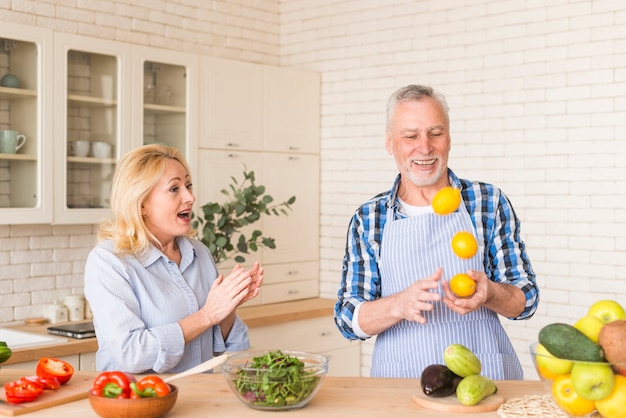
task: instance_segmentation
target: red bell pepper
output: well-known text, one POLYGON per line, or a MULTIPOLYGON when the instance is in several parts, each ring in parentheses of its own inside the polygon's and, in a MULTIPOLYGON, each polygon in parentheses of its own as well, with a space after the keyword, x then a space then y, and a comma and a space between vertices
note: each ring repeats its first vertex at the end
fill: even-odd
POLYGON ((140 379, 139 381, 131 383, 131 390, 132 388, 131 398, 152 397, 160 397, 165 396, 170 393, 170 386, 159 377, 154 375, 149 375, 140 379))
POLYGON ((42 394, 44 390, 42 384, 26 380, 21 379, 4 384, 4 389, 5 387, 6 401, 12 403, 16 403, 31 402, 35 400, 42 394))
POLYGON ((54 358, 41 358, 38 363, 36 369, 36 374, 41 377, 48 378, 53 377, 57 379, 60 385, 66 384, 71 378, 74 373, 74 368, 69 362, 54 358))
POLYGON ((99 374, 94 381, 91 391, 92 395, 110 398, 129 398, 132 391, 130 384, 137 380, 131 375, 121 371, 107 371, 99 374))
POLYGON ((41 385, 44 390, 55 390, 60 388, 60 384, 57 378, 53 377, 44 377, 33 375, 29 376, 25 376, 21 377, 21 380, 25 380, 37 383, 41 385))

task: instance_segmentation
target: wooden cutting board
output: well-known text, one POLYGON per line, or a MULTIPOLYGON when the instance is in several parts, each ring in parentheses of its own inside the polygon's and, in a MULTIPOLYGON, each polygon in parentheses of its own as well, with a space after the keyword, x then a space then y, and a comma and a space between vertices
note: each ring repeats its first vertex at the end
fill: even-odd
POLYGON ((429 397, 420 391, 413 394, 413 399, 418 405, 428 409, 445 412, 456 413, 472 413, 489 412, 497 410, 500 405, 504 402, 504 397, 496 393, 496 394, 487 397, 477 404, 472 406, 462 405, 455 395, 439 398, 429 397))
POLYGON ((79 371, 73 375, 70 381, 57 390, 46 390, 36 401, 18 404, 7 403, 4 386, 8 382, 19 379, 23 375, 10 374, 11 370, 3 369, 0 379, 0 415, 13 416, 19 415, 65 403, 81 399, 86 398, 91 387, 94 379, 93 375, 81 375, 79 371))

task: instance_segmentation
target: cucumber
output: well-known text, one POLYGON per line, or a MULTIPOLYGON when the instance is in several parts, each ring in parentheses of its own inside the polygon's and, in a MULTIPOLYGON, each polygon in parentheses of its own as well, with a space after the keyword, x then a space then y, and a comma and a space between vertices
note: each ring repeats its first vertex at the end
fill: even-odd
POLYGON ((477 404, 485 398, 496 393, 497 391, 497 387, 494 381, 485 376, 479 375, 471 375, 464 378, 457 386, 456 393, 457 398, 463 405, 472 406, 477 404))
POLYGON ((10 358, 12 354, 12 350, 7 346, 6 342, 0 341, 0 363, 2 363, 6 361, 10 358))
POLYGON ((539 333, 539 341, 547 350, 551 354, 561 359, 595 362, 604 362, 605 360, 603 349, 591 340, 579 330, 569 324, 561 323, 555 323, 544 326, 539 333))
POLYGON ((452 372, 461 377, 466 377, 472 375, 476 375, 480 374, 482 367, 481 362, 473 352, 466 347, 460 344, 452 344, 446 348, 443 355, 445 364, 452 372))

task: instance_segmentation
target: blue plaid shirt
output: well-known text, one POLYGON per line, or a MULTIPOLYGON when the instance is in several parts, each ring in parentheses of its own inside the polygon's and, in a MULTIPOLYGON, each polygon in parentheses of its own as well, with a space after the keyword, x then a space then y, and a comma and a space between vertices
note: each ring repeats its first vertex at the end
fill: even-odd
MULTIPOLYGON (((496 187, 490 184, 460 179, 448 168, 450 183, 453 187, 461 189, 462 200, 465 205, 479 237, 479 245, 484 255, 484 270, 488 278, 494 282, 511 284, 519 288, 524 292, 526 299, 525 309, 517 318, 508 318, 517 320, 530 318, 536 310, 539 300, 539 291, 525 246, 520 236, 520 223, 508 198, 496 187)), ((350 222, 348 231, 345 256, 343 262, 341 287, 338 292, 338 300, 335 306, 335 321, 342 334, 348 339, 359 339, 353 329, 352 322, 355 309, 360 303, 381 298, 381 280, 379 268, 381 243, 387 210, 394 210, 400 179, 398 175, 391 190, 378 195, 362 205, 356 212, 350 222)), ((396 211, 396 217, 406 217, 401 213, 396 211)))

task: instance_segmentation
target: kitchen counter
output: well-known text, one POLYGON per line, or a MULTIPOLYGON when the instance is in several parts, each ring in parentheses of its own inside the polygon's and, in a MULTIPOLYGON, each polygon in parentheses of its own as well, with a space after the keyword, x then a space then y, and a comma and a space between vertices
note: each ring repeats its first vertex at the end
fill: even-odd
MULTIPOLYGON (((313 318, 323 316, 329 316, 333 314, 334 299, 311 298, 301 300, 272 304, 238 308, 238 314, 250 328, 278 324, 296 320, 313 318)), ((18 349, 14 350, 13 355, 5 364, 12 364, 37 360, 41 357, 60 357, 77 354, 88 353, 97 351, 98 346, 96 338, 78 339, 67 338, 67 342, 57 344, 18 349)), ((24 325, 9 327, 17 330, 36 333, 47 334, 47 328, 50 324, 42 325, 24 325)))
MULTIPOLYGON (((404 379, 337 377, 328 376, 322 383, 320 390, 308 405, 300 409, 288 412, 289 417, 345 417, 357 415, 361 418, 386 416, 403 417, 452 417, 462 415, 435 411, 418 406, 412 399, 413 394, 420 389, 418 379, 404 379)), ((253 410, 243 405, 230 390, 221 374, 201 374, 183 378, 172 383, 180 388, 177 403, 167 416, 168 418, 205 416, 214 417, 269 417, 268 412, 253 410)), ((88 399, 75 401, 28 413, 29 418, 56 416, 67 418, 97 417, 90 407, 88 399)), ((541 381, 497 381, 498 392, 506 400, 534 394, 546 394, 541 381)), ((497 411, 492 412, 466 414, 471 418, 488 417, 498 417, 497 411)), ((0 370, 0 377, 8 378, 9 370, 0 370)), ((95 377, 98 374, 94 372, 81 374, 95 377)), ((19 376, 19 372, 12 371, 13 375, 19 376)))

